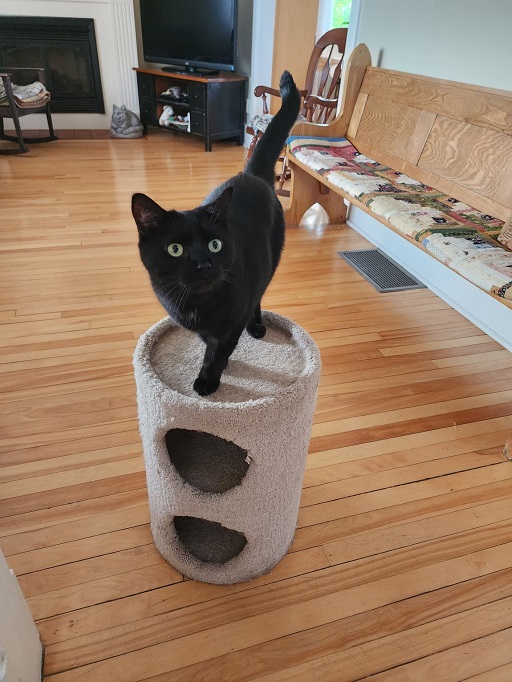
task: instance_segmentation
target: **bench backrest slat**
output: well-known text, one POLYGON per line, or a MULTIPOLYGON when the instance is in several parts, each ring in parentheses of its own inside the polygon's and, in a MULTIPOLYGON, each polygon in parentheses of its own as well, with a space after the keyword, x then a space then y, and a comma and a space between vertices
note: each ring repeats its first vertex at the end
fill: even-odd
POLYGON ((398 72, 369 67, 366 71, 348 126, 347 137, 361 152, 410 176, 472 205, 476 208, 504 220, 510 216, 512 207, 512 93, 398 72))
POLYGON ((375 67, 368 67, 360 92, 369 94, 441 115, 512 134, 512 93, 488 88, 382 69, 375 67))

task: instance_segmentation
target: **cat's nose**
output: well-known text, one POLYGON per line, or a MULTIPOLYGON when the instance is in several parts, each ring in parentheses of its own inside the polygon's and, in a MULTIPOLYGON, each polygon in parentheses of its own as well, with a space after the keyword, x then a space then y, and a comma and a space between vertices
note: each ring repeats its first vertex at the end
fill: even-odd
POLYGON ((206 270, 210 268, 211 268, 211 263, 207 261, 203 261, 198 263, 197 268, 199 270, 206 270))

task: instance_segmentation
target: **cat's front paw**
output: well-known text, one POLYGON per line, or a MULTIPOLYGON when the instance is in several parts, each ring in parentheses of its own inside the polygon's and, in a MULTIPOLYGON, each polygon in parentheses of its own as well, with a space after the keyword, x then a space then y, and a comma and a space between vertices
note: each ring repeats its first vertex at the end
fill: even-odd
POLYGON ((200 395, 203 396, 209 395, 215 392, 218 388, 220 384, 220 381, 215 382, 209 381, 203 378, 199 377, 195 381, 193 385, 194 390, 200 395))
POLYGON ((262 324, 251 322, 247 327, 247 331, 252 337, 256 339, 260 339, 264 337, 266 332, 266 327, 262 324))

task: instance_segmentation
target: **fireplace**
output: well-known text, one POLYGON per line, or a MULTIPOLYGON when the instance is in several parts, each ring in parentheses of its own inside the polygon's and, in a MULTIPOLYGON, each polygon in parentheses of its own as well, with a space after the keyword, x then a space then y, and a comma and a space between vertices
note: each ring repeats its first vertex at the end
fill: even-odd
MULTIPOLYGON (((21 18, 43 17, 51 20, 64 18, 71 19, 93 19, 105 113, 87 112, 74 113, 67 111, 56 113, 52 99, 52 114, 55 128, 60 131, 67 130, 104 131, 110 128, 113 105, 125 105, 134 112, 138 112, 137 82, 133 69, 138 63, 134 9, 134 0, 0 0, 0 18, 10 18, 14 15, 21 18)), ((42 114, 35 114, 24 119, 32 130, 46 129, 46 117, 42 114)), ((8 128, 10 124, 10 119, 6 119, 8 128)))
POLYGON ((94 21, 90 18, 31 17, 21 16, 0 16, 0 66, 31 66, 44 67, 46 71, 47 88, 52 94, 52 111, 70 113, 105 113, 98 57, 94 21))

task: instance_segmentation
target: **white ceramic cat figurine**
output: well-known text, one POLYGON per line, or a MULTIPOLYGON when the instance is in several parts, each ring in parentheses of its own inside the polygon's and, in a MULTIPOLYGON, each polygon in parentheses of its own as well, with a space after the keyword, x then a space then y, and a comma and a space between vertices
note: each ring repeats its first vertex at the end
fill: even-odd
POLYGON ((141 137, 143 133, 143 127, 138 117, 134 113, 127 109, 125 105, 118 107, 114 103, 110 132, 111 137, 132 139, 141 137))

